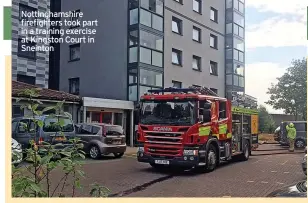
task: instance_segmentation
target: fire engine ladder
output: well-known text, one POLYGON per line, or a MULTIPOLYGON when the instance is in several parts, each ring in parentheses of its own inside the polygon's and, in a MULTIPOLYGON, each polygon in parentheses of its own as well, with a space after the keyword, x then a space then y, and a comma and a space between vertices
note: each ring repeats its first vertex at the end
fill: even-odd
POLYGON ((185 88, 173 88, 171 87, 163 89, 148 90, 149 93, 156 94, 170 93, 175 94, 175 93, 186 94, 190 93, 206 95, 213 96, 217 96, 218 98, 218 95, 210 89, 206 87, 199 87, 191 86, 193 87, 185 88))

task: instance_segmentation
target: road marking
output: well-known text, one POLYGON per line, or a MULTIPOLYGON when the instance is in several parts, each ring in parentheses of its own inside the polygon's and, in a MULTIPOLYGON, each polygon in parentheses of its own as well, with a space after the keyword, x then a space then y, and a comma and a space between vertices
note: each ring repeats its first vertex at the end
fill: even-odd
POLYGON ((246 182, 252 183, 255 181, 248 181, 246 182))
POLYGON ((252 163, 253 164, 258 163, 260 160, 257 161, 252 163))
POLYGON ((289 160, 286 161, 280 165, 285 165, 288 161, 289 160))
POLYGON ((277 182, 277 184, 281 184, 281 185, 285 183, 277 182))
POLYGON ((269 182, 261 181, 261 183, 267 184, 269 182))
POLYGON ((278 171, 271 171, 272 173, 276 173, 278 171))
POLYGON ((286 174, 291 173, 289 172, 283 172, 286 174))

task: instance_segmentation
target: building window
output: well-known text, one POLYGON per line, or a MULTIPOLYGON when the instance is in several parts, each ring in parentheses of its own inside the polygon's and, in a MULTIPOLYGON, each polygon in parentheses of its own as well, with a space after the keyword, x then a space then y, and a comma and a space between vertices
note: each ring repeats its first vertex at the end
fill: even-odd
POLYGON ((32 49, 31 48, 36 46, 36 43, 28 41, 24 42, 20 39, 18 39, 18 56, 21 57, 34 60, 36 59, 36 51, 34 50, 30 50, 28 49, 32 49))
POLYGON ((226 0, 226 8, 232 8, 232 1, 234 0, 226 0))
MULTIPOLYGON (((72 16, 70 20, 73 22, 75 22, 79 20, 79 16, 76 14, 79 14, 81 12, 79 8, 78 10, 76 10, 72 12, 74 15, 75 16, 72 16)), ((71 28, 81 27, 78 25, 74 25, 76 26, 71 26, 71 28)))
POLYGON ((141 0, 141 7, 151 11, 160 15, 163 15, 163 1, 161 0, 141 0))
POLYGON ((232 23, 228 23, 227 25, 226 23, 226 34, 231 34, 232 32, 232 23))
POLYGON ((161 72, 157 72, 143 69, 140 69, 140 83, 146 85, 162 87, 163 74, 161 72))
POLYGON ((239 62, 244 62, 244 52, 234 49, 233 53, 234 51, 233 56, 234 60, 241 61, 239 62))
POLYGON ((137 85, 132 85, 134 86, 129 86, 129 100, 132 101, 137 101, 137 85))
POLYGON ((139 0, 129 0, 129 9, 134 9, 139 7, 139 0))
POLYGON ((236 63, 234 63, 234 74, 240 75, 243 76, 244 74, 244 66, 236 63))
POLYGON ((130 10, 130 25, 133 25, 138 23, 138 8, 137 8, 130 10))
POLYGON ((210 62, 210 74, 216 76, 218 76, 218 67, 217 62, 211 61, 210 62))
POLYGON ((147 48, 140 47, 140 62, 148 64, 151 64, 151 50, 149 49, 145 49, 147 48))
POLYGON ((194 11, 201 14, 202 2, 201 0, 193 0, 193 11, 194 11))
POLYGON ((244 38, 244 28, 243 28, 240 26, 236 24, 234 24, 234 34, 242 38, 244 38))
POLYGON ((153 65, 155 66, 162 67, 163 65, 163 54, 160 52, 159 52, 152 50, 146 48, 140 47, 140 62, 153 65))
POLYGON ((172 31, 178 34, 182 35, 182 20, 179 19, 175 17, 172 17, 172 31))
POLYGON ((161 36, 155 35, 148 32, 146 32, 142 30, 140 30, 140 45, 143 46, 153 49, 160 50, 158 51, 163 51, 163 37, 161 36))
POLYGON ((163 67, 163 54, 160 52, 152 51, 152 65, 160 67, 163 67))
POLYGON ((244 13, 244 3, 238 0, 234 0, 233 5, 234 3, 234 9, 240 12, 240 13, 244 13))
POLYGON ((130 31, 129 38, 129 46, 138 45, 138 39, 139 41, 138 35, 138 31, 136 30, 132 31, 130 31))
POLYGON ((35 22, 33 21, 37 18, 33 16, 35 15, 22 16, 24 15, 21 14, 24 12, 29 12, 29 13, 37 11, 37 9, 21 3, 19 5, 19 20, 22 21, 22 20, 26 21, 30 21, 35 22))
POLYGON ((193 85, 195 84, 191 85, 196 88, 201 88, 201 86, 199 85, 193 85))
POLYGON ((157 30, 162 31, 163 31, 163 18, 148 11, 143 9, 141 9, 140 12, 140 23, 146 26, 151 27, 157 30))
POLYGON ((244 77, 239 76, 239 85, 240 87, 244 87, 244 77))
POLYGON ((228 85, 232 85, 232 75, 226 75, 226 84, 228 85))
POLYGON ((210 47, 213 48, 217 49, 218 47, 218 43, 217 40, 218 42, 218 37, 212 34, 210 34, 210 47))
POLYGON ((216 8, 211 7, 210 15, 210 19, 214 22, 218 23, 218 10, 214 9, 216 8))
POLYGON ((181 4, 183 4, 183 0, 173 0, 181 4))
POLYGON ((239 14, 235 12, 233 14, 234 20, 233 18, 235 24, 242 26, 240 27, 244 27, 244 17, 239 14))
POLYGON ((35 85, 36 83, 36 78, 33 76, 24 75, 20 74, 17 74, 17 81, 25 83, 32 85, 35 85))
POLYGON ((80 44, 74 44, 69 46, 70 52, 70 61, 75 61, 80 60, 80 44))
POLYGON ((129 84, 135 84, 139 81, 137 81, 138 76, 138 72, 137 69, 130 69, 129 72, 129 84))
POLYGON ((201 42, 201 29, 194 26, 193 27, 193 40, 199 42, 201 42))
POLYGON ((130 48, 129 49, 129 63, 134 63, 138 61, 138 48, 136 47, 132 47, 130 48))
POLYGON ((193 55, 192 66, 193 69, 199 71, 201 71, 201 57, 200 57, 193 55))
POLYGON ((217 94, 218 94, 218 89, 214 88, 210 88, 210 90, 217 94))
POLYGON ((176 49, 172 49, 172 63, 176 65, 180 65, 181 67, 182 63, 182 51, 176 49))
POLYGON ((79 95, 80 81, 80 79, 78 78, 70 78, 69 81, 69 93, 77 95, 79 95))
POLYGON ((173 87, 178 88, 182 88, 182 82, 176 81, 173 80, 172 83, 173 87))
POLYGON ((244 41, 240 40, 236 38, 234 38, 233 43, 234 48, 241 51, 244 51, 244 41))
POLYGON ((21 106, 13 105, 12 108, 12 118, 20 117, 24 116, 24 109, 21 108, 21 106))

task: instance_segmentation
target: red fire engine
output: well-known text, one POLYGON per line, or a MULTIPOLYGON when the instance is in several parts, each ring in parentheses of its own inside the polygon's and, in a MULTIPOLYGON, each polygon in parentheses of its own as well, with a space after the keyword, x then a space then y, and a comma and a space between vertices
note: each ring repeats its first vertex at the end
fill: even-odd
POLYGON ((168 88, 157 90, 149 90, 149 94, 142 95, 138 107, 140 112, 137 139, 139 146, 137 155, 138 161, 147 163, 156 168, 171 166, 182 167, 186 169, 193 168, 202 168, 206 171, 213 171, 221 162, 230 160, 234 157, 238 157, 241 160, 247 160, 251 153, 252 148, 256 147, 258 140, 258 112, 254 109, 237 106, 232 106, 231 101, 217 96, 214 92, 206 88, 195 88, 183 89, 168 88))

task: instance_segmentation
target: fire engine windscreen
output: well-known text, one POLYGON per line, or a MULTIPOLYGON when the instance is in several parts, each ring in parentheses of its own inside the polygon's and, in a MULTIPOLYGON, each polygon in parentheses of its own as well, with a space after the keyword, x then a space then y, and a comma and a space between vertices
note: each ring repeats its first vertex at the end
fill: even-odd
POLYGON ((144 101, 141 105, 140 119, 140 123, 146 125, 158 124, 161 125, 173 125, 177 126, 181 125, 181 126, 185 125, 189 126, 194 124, 196 120, 196 114, 195 107, 196 109, 195 101, 144 101))

